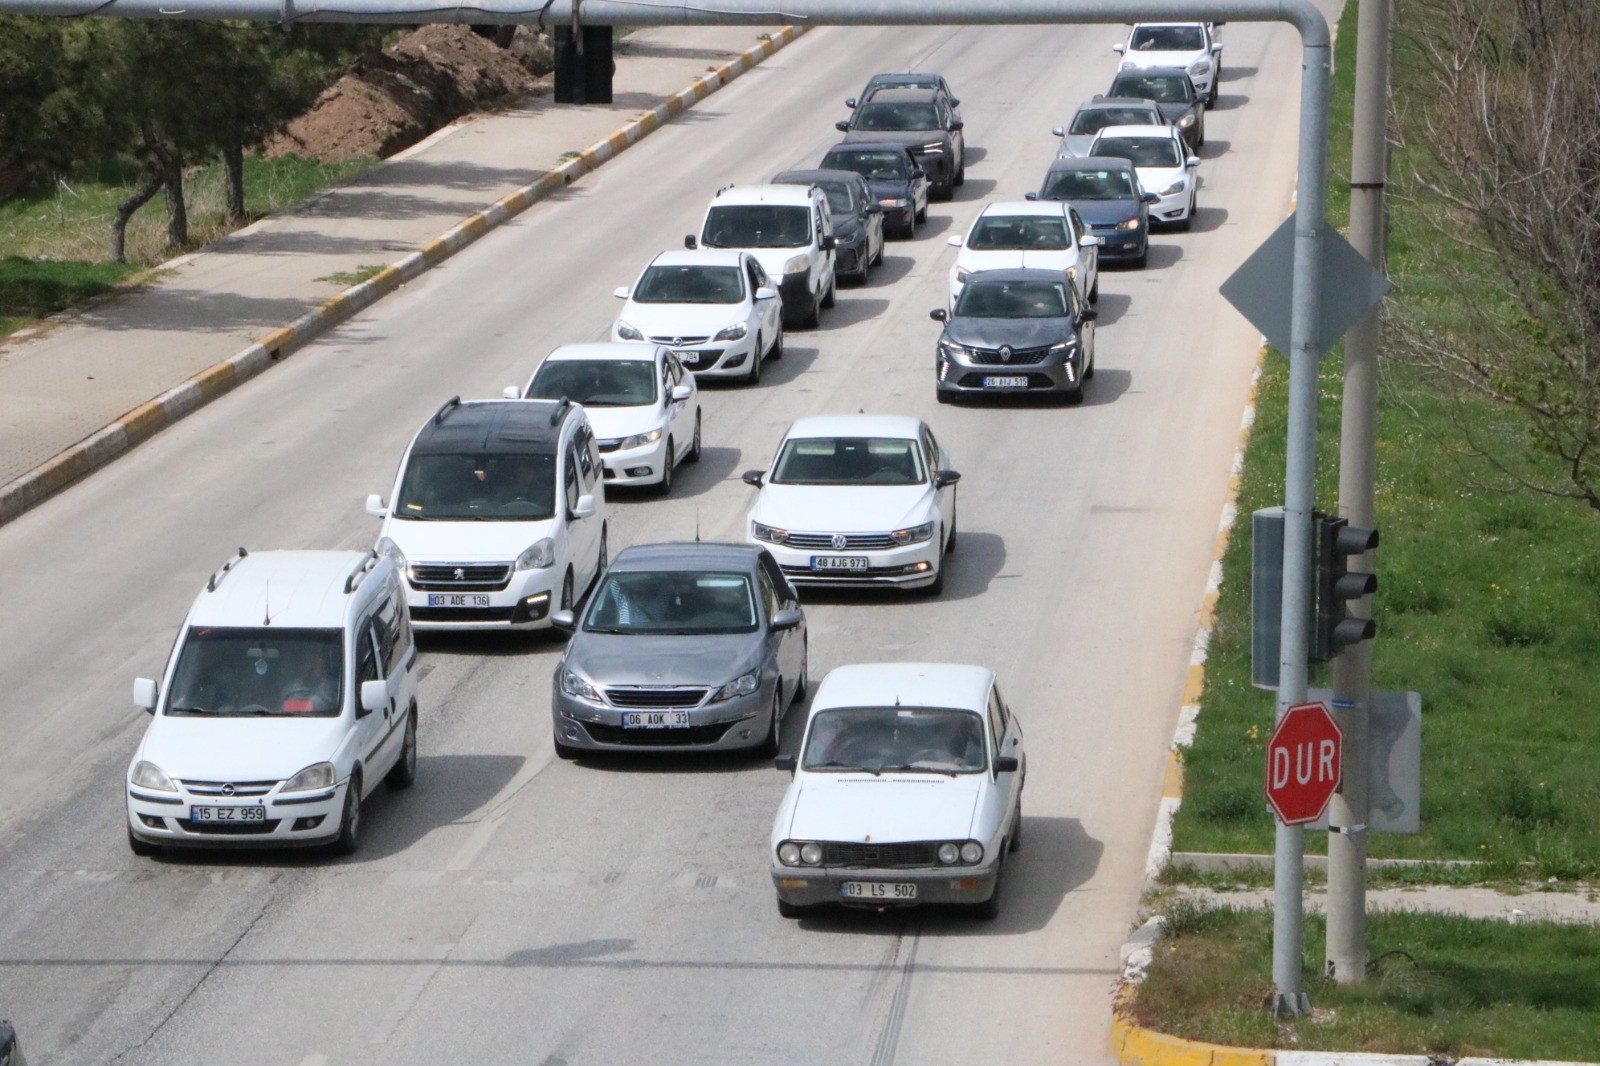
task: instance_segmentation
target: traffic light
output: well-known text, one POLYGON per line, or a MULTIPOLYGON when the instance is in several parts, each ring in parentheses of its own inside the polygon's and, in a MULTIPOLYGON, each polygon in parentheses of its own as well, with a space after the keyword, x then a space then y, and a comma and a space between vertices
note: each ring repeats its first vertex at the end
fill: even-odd
POLYGON ((1352 526, 1343 518, 1317 513, 1315 517, 1315 587, 1314 628, 1310 660, 1316 662, 1328 662, 1349 646, 1375 637, 1377 627, 1371 619, 1352 617, 1348 610, 1349 603, 1374 593, 1378 586, 1376 574, 1350 569, 1354 559, 1376 548, 1379 543, 1379 531, 1352 526))
POLYGON ((594 26, 579 26, 576 33, 568 26, 556 26, 554 34, 554 103, 611 104, 613 100, 613 76, 615 69, 613 50, 613 29, 610 25, 594 26))

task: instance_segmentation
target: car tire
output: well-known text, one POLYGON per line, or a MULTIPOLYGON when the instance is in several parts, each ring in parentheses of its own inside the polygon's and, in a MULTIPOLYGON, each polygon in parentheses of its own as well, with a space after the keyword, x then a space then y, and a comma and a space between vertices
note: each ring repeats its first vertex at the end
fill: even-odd
POLYGON ((1142 270, 1146 268, 1148 261, 1148 255, 1149 249, 1147 241, 1145 247, 1136 258, 1131 261, 1133 268, 1142 270))
POLYGON ((574 607, 574 577, 573 572, 569 566, 564 577, 558 610, 571 611, 574 607))
POLYGON ((385 777, 385 783, 390 790, 400 791, 410 788, 415 781, 417 753, 416 726, 416 710, 413 706, 407 713, 402 751, 399 757, 385 777))
POLYGON ((886 237, 879 245, 876 255, 869 260, 869 267, 881 267, 883 264, 885 251, 886 237))
POLYGON ((1083 376, 1084 381, 1090 380, 1094 377, 1096 369, 1096 352, 1091 345, 1088 364, 1084 371, 1083 376))
POLYGON ((809 688, 809 647, 808 642, 803 645, 802 654, 801 672, 791 695, 791 704, 797 704, 804 700, 809 688))
POLYGON ((1007 847, 1007 853, 1014 853, 1020 850, 1023 836, 1023 814, 1021 801, 1019 796, 1015 821, 1012 835, 1007 847))
POLYGON ((143 858, 153 857, 160 854, 162 850, 161 845, 142 840, 135 836, 131 827, 127 827, 127 833, 129 849, 134 855, 143 858))
POLYGON ((667 496, 671 494, 674 478, 675 464, 674 460, 675 444, 673 438, 668 436, 665 452, 665 460, 661 479, 657 486, 658 495, 667 496))
POLYGON ((828 288, 821 299, 820 306, 824 309, 832 309, 836 303, 837 278, 835 277, 829 284, 828 288))
POLYGON ((687 463, 698 463, 702 456, 702 413, 697 410, 695 418, 694 434, 691 447, 684 460, 687 463))
POLYGON ((752 386, 759 385, 761 378, 763 361, 765 357, 758 344, 751 357, 751 365, 745 376, 745 384, 752 386))
POLYGON ((1074 391, 1063 394, 1063 401, 1066 406, 1080 406, 1084 399, 1084 389, 1081 383, 1079 387, 1074 391))
POLYGON ((821 296, 813 295, 809 309, 800 322, 801 327, 807 329, 817 329, 820 325, 822 302, 821 296))
POLYGON ((782 330, 780 329, 771 346, 766 357, 775 360, 781 360, 784 355, 784 335, 782 330))
POLYGON ((936 399, 939 404, 948 405, 956 403, 955 395, 942 389, 936 389, 936 399))
POLYGON ((778 754, 780 747, 780 731, 782 714, 781 679, 775 692, 769 726, 767 733, 756 749, 756 756, 762 758, 772 758, 778 754))
MULTIPOLYGON (((916 212, 914 216, 914 223, 917 224, 925 223, 927 220, 927 205, 916 212)), ((914 236, 914 225, 912 231, 914 236)))
POLYGON ((964 154, 953 181, 953 185, 958 187, 965 185, 965 169, 964 154))
POLYGON ((943 554, 947 555, 952 554, 956 551, 958 530, 958 515, 955 507, 953 505, 951 527, 946 535, 945 544, 943 550, 943 554))
POLYGON ((1091 288, 1087 298, 1090 303, 1097 303, 1100 295, 1100 278, 1097 270, 1094 284, 1091 288))
MULTIPOLYGON (((932 598, 940 596, 944 592, 946 568, 941 555, 937 563, 936 575, 934 581, 922 590, 927 597, 932 598)), ((944 534, 941 529, 941 537, 944 534)))
POLYGON ((335 855, 348 856, 355 854, 359 847, 361 827, 361 779, 359 770, 352 774, 347 784, 345 800, 340 818, 339 832, 331 846, 331 850, 335 855))
POLYGON ((1189 207, 1189 211, 1182 220, 1174 224, 1174 229, 1180 232, 1189 232, 1192 228, 1194 214, 1197 202, 1192 198, 1189 207))
POLYGON ((805 916, 809 911, 809 907, 790 903, 780 898, 777 901, 777 906, 780 916, 786 919, 799 919, 805 916))
POLYGON ((972 905, 971 912, 973 917, 981 921, 994 921, 1000 913, 1000 898, 1004 883, 1004 874, 1005 862, 1003 855, 997 873, 995 886, 991 896, 985 901, 972 905))
POLYGON ((558 739, 553 737, 553 744, 554 752, 558 759, 569 761, 574 760, 578 757, 579 749, 564 743, 558 739))

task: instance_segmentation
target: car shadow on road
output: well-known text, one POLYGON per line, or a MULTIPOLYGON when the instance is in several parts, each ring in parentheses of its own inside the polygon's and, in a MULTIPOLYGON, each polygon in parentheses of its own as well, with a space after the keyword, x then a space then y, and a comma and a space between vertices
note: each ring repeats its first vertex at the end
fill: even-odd
POLYGON ((1094 378, 1087 385, 1081 407, 1093 407, 1113 403, 1122 397, 1131 387, 1132 375, 1129 370, 1097 366, 1094 378))
POLYGON ((968 176, 963 185, 955 188, 950 202, 970 202, 984 199, 993 193, 997 186, 997 180, 968 176))
POLYGON ((908 255, 890 255, 886 253, 881 264, 869 275, 871 286, 892 284, 907 276, 916 266, 915 258, 908 255))
POLYGON ((1216 231, 1226 224, 1229 217, 1229 211, 1225 208, 1213 206, 1197 206, 1192 218, 1191 231, 1201 233, 1216 231))
POLYGON ((1183 250, 1180 245, 1164 242, 1158 243, 1153 240, 1149 247, 1146 270, 1157 270, 1174 266, 1183 256, 1183 250))
POLYGON ((955 224, 952 216, 946 213, 937 213, 941 206, 949 206, 936 203, 930 206, 926 221, 918 225, 917 234, 914 240, 919 243, 941 237, 955 224))
MULTIPOLYGON (((988 153, 986 148, 981 146, 967 145, 964 148, 964 165, 969 167, 974 164, 981 162, 987 157, 988 153)), ((969 178, 968 183, 973 179, 969 178)))
MULTIPOLYGON (((731 378, 700 376, 696 380, 702 394, 743 389, 772 387, 787 382, 804 373, 817 358, 818 349, 810 346, 793 344, 793 340, 797 335, 802 337, 811 331, 801 332, 786 328, 784 332, 784 352, 781 359, 767 358, 762 365, 762 379, 760 384, 752 386, 743 377, 731 378)), ((823 322, 827 321, 828 312, 824 312, 823 322)))
MULTIPOLYGON (((674 484, 670 494, 672 499, 691 499, 705 494, 722 482, 731 478, 740 461, 742 453, 738 448, 702 444, 701 459, 696 463, 680 463, 675 471, 674 484)), ((656 486, 607 486, 607 505, 623 508, 638 506, 655 506, 663 497, 656 486)))
POLYGON ((829 332, 843 330, 884 313, 890 305, 890 301, 883 298, 853 295, 841 296, 833 309, 823 312, 821 332, 829 332))
POLYGON ((1230 66, 1225 64, 1219 73, 1218 80, 1224 83, 1235 81, 1244 80, 1254 76, 1258 73, 1258 68, 1253 66, 1230 66))
MULTIPOLYGON (((637 752, 607 752, 580 753, 575 762, 586 770, 617 774, 689 774, 763 772, 776 772, 770 759, 757 756, 751 751, 663 752, 643 749, 637 752)), ((786 722, 796 717, 792 708, 785 718, 786 722)))
POLYGON ((1208 138, 1198 153, 1199 157, 1203 160, 1213 160, 1225 154, 1231 147, 1231 141, 1212 138, 1208 138))
POLYGON ((1220 95, 1215 103, 1210 106, 1212 111, 1227 111, 1241 108, 1249 102, 1250 97, 1246 94, 1225 93, 1220 95))
POLYGON ((1127 313, 1132 303, 1131 295, 1120 293, 1114 293, 1102 291, 1094 306, 1099 315, 1095 323, 1097 329, 1104 328, 1117 322, 1127 313))

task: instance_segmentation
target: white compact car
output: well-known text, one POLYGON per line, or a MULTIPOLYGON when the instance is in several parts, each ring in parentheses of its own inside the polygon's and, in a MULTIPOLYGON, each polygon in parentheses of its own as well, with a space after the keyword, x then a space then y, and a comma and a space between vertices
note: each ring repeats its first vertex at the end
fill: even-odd
POLYGON ((950 306, 954 305, 967 278, 976 271, 1011 268, 1033 268, 1059 271, 1072 281, 1087 302, 1098 300, 1098 255, 1101 239, 1091 234, 1073 207, 1064 201, 1039 201, 989 203, 979 214, 965 236, 952 236, 947 243, 961 249, 949 276, 950 306))
POLYGON ((748 252, 712 249, 662 253, 652 260, 631 288, 619 287, 614 294, 627 301, 611 332, 615 341, 645 341, 668 346, 685 367, 699 375, 743 378, 753 384, 760 381, 763 359, 783 357, 783 315, 779 293, 758 260, 748 252))
POLYGON ((784 324, 814 329, 820 322, 820 311, 834 306, 836 290, 834 239, 831 211, 823 191, 815 186, 770 184, 750 186, 725 186, 717 191, 705 214, 698 236, 686 235, 685 244, 689 248, 745 250, 757 259, 780 293, 784 324))
POLYGON ((956 483, 961 475, 949 468, 949 457, 925 422, 911 417, 858 414, 804 418, 794 424, 785 436, 769 469, 746 471, 743 480, 761 490, 749 516, 748 538, 771 553, 793 585, 920 587, 937 596, 944 586, 946 554, 954 549, 956 534, 956 483))
POLYGON ((376 550, 394 560, 402 573, 415 626, 456 630, 548 627, 551 612, 571 608, 606 568, 607 536, 603 465, 595 436, 582 407, 565 401, 520 400, 468 401, 452 398, 416 433, 399 467, 389 507, 378 494, 367 497, 367 513, 383 519, 376 550))
POLYGON ((781 915, 794 918, 823 903, 881 909, 932 903, 967 904, 983 919, 997 916, 1004 856, 1020 847, 1026 762, 1021 727, 1000 695, 993 672, 978 666, 920 663, 844 665, 828 674, 814 696, 799 754, 780 756, 776 764, 795 773, 773 823, 769 856, 781 915))
POLYGON ((512 386, 504 392, 508 399, 570 400, 583 405, 598 444, 606 481, 615 486, 655 485, 664 494, 670 493, 677 464, 697 462, 701 456, 702 412, 694 375, 686 371, 674 354, 661 345, 614 342, 564 345, 550 352, 522 391, 512 386))
POLYGON ((1113 50, 1123 56, 1120 70, 1130 70, 1157 67, 1179 67, 1187 70, 1197 96, 1210 105, 1215 104, 1218 94, 1222 45, 1216 42, 1213 24, 1206 22, 1189 23, 1140 23, 1133 26, 1127 41, 1113 46, 1113 50))
POLYGON ((250 554, 245 549, 212 575, 189 611, 160 683, 144 677, 133 682, 133 701, 153 716, 127 771, 128 844, 139 855, 155 854, 162 846, 281 846, 330 844, 341 853, 353 853, 359 843, 362 799, 385 780, 393 788, 408 788, 415 776, 418 670, 404 590, 394 564, 370 551, 275 551, 250 554))
POLYGON ((1189 154, 1179 129, 1169 126, 1116 126, 1103 129, 1096 137, 1087 154, 1091 157, 1125 158, 1133 163, 1141 188, 1158 196, 1157 202, 1148 206, 1151 223, 1160 222, 1184 230, 1190 228, 1197 201, 1199 157, 1189 154))

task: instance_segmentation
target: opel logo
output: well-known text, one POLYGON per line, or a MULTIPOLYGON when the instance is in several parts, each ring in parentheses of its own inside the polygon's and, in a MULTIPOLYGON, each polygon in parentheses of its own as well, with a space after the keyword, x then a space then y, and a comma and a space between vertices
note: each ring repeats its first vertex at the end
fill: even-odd
POLYGON ((846 548, 848 542, 846 536, 842 534, 834 534, 831 539, 832 548, 838 550, 842 550, 846 548))
POLYGON ((1007 345, 1002 345, 999 349, 999 356, 1002 362, 1008 362, 1012 359, 1013 353, 1013 349, 1007 345))
POLYGON ((231 797, 236 793, 235 785, 231 783, 227 783, 222 786, 220 790, 223 795, 231 797))
POLYGON ((685 341, 683 337, 674 337, 671 343, 671 347, 680 347, 684 345, 685 341))
POLYGON ((453 574, 454 579, 458 581, 464 581, 466 578, 466 574, 464 568, 458 567, 454 569, 453 574))

